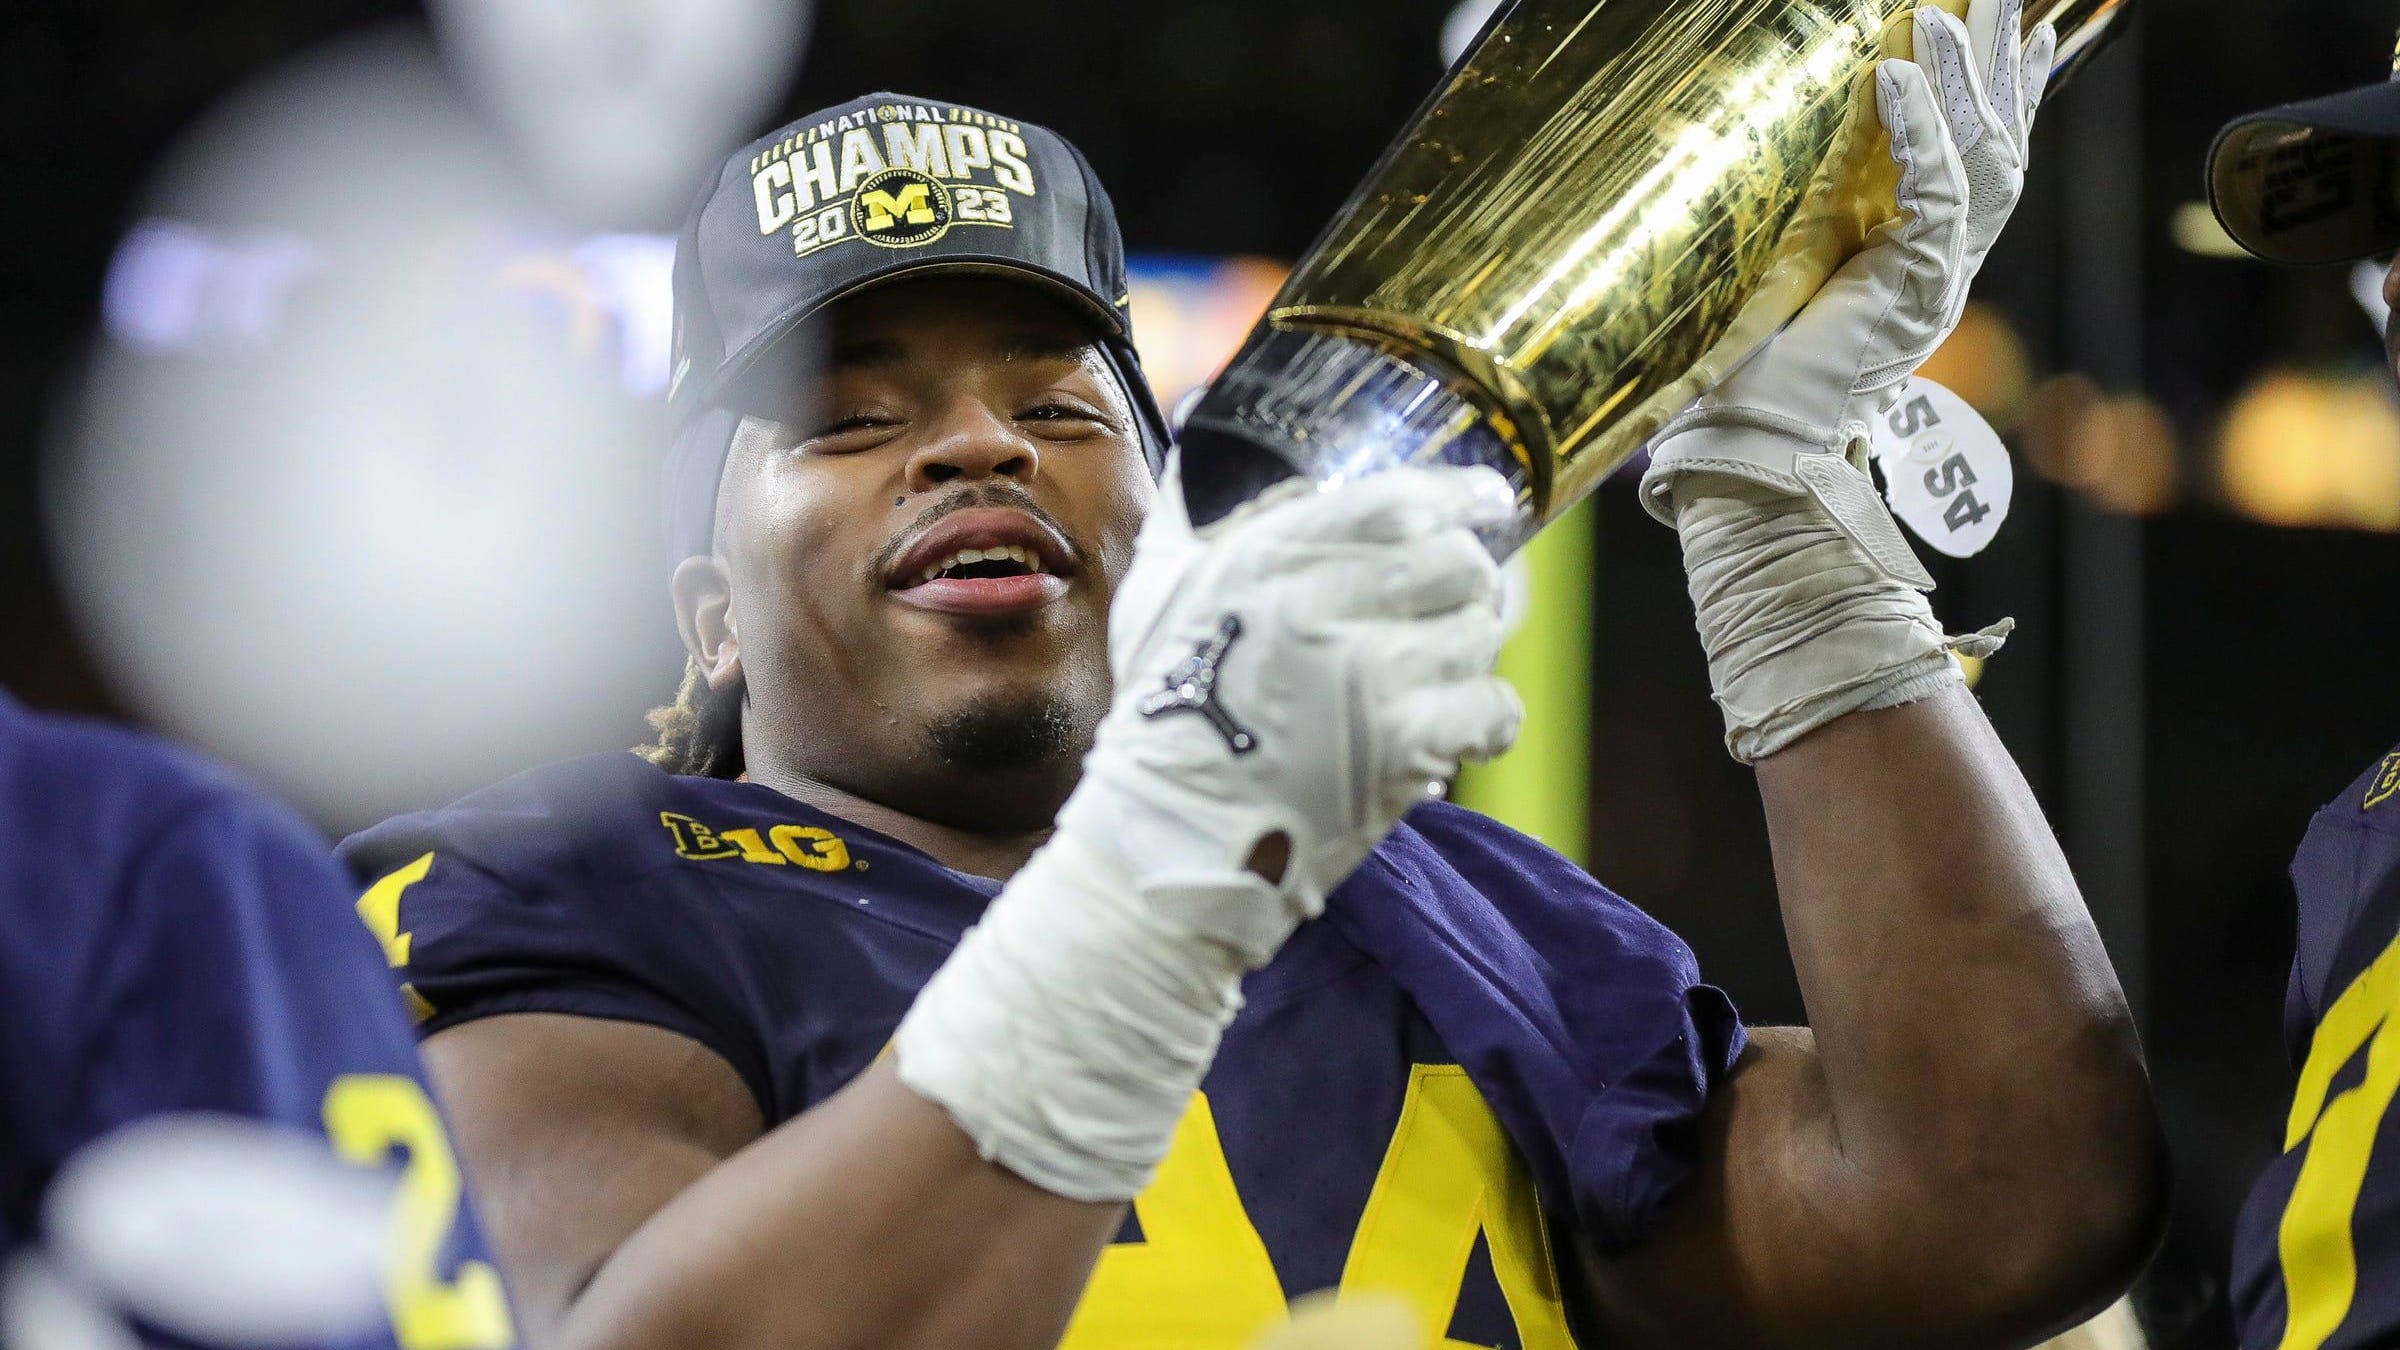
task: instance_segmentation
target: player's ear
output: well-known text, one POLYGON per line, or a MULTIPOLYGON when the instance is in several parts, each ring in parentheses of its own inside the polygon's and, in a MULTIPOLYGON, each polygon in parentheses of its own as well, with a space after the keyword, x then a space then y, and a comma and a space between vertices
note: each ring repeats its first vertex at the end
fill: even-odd
POLYGON ((711 688, 721 692, 736 685, 741 677, 740 638, 731 610, 731 585, 722 563, 712 556, 693 556, 678 565, 671 583, 678 628, 688 652, 698 665, 711 688))

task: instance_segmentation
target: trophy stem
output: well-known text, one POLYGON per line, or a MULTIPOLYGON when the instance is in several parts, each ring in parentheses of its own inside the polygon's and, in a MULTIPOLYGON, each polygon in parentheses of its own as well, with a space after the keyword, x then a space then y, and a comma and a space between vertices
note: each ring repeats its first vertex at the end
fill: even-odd
POLYGON ((1505 558, 1530 538, 1540 523, 1531 505, 1536 484, 1523 459, 1463 391, 1470 383, 1419 351, 1400 352, 1360 338, 1328 333, 1267 328, 1255 336, 1188 417, 1180 436, 1186 506, 1195 525, 1210 525, 1275 483, 1297 476, 1329 486, 1394 467, 1431 464, 1485 465, 1502 473, 1523 504, 1515 520, 1482 536, 1496 557, 1505 558))

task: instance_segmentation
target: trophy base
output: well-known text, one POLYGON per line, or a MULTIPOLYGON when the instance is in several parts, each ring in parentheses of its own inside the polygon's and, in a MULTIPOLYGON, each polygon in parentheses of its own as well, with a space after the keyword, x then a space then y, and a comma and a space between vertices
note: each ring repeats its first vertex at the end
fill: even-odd
POLYGON ((1418 353, 1403 354, 1357 338, 1319 332, 1269 329, 1255 336, 1189 415, 1179 436, 1186 506, 1196 526, 1213 524, 1267 488, 1296 476, 1329 486, 1408 464, 1484 465, 1501 473, 1518 496, 1519 512, 1509 524, 1480 534, 1496 557, 1506 558, 1530 539, 1540 523, 1532 504, 1533 482, 1526 465, 1461 389, 1464 381, 1418 353))

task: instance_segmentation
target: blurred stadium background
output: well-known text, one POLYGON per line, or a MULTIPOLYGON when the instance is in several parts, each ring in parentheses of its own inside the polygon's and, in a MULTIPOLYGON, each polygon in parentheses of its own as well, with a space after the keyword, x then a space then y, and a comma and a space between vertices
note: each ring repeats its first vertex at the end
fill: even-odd
MULTIPOLYGON (((433 198, 420 171, 452 144, 404 99, 377 113, 323 60, 338 49, 418 91, 448 88, 414 0, 93 0, 16 9, 0 50, 0 683, 29 703, 156 724, 247 764, 340 832, 550 756, 632 743, 678 667, 643 460, 669 342, 665 277, 683 186, 661 202, 496 156, 489 183, 433 198), (424 300, 372 364, 407 374, 360 405, 289 420, 253 460, 229 383, 281 404, 360 375, 320 368, 355 308, 424 300), (323 170, 294 200, 197 176, 192 157, 224 128, 228 102, 265 110, 270 160, 323 170), (534 384, 576 408, 607 407, 604 429, 532 410, 496 425, 490 410, 534 384), (342 135, 300 103, 256 102, 261 80, 385 130, 342 135), (455 346, 461 313, 514 325, 455 346), (572 574, 535 580, 528 548, 572 574)), ((1985 557, 1936 567, 1953 625, 2013 614, 2022 626, 1979 688, 2067 839, 2143 1019, 2179 1156, 2178 1223, 2142 1300, 2159 1346, 2229 1346, 2221 1279, 2234 1207, 2276 1142, 2289 1086, 2277 1029, 2292 921, 2284 865, 2312 810, 2399 736, 2400 417, 2369 310, 2345 273, 2279 273, 2232 257, 2201 204, 2200 159, 2216 126, 2237 111, 2371 79, 2386 63, 2400 6, 2376 0, 2150 0, 2128 34, 2046 115, 2032 197, 1979 288, 1979 308, 1935 370, 2010 433, 2020 457, 2016 517, 1985 557)), ((1438 73, 1454 0, 1029 0, 819 0, 796 69, 754 68, 756 126, 876 88, 951 97, 1059 127, 1094 159, 1139 256, 1136 321, 1165 402, 1205 379, 1438 73)), ((1755 1021, 1799 1020, 1750 777, 1722 754, 1671 534, 1650 524, 1620 483, 1544 543, 1515 661, 1539 708, 1530 750, 1468 791, 1528 822, 1683 933, 1755 1021)), ((462 128, 506 116, 503 80, 436 101, 462 128)))

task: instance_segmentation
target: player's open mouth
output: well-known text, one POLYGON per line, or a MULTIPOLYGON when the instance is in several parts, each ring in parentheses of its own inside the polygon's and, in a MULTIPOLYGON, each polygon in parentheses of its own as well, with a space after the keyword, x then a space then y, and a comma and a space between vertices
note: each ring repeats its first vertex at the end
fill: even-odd
POLYGON ((1031 574, 1048 575, 1048 569, 1037 553, 1018 545, 1000 545, 987 549, 962 548, 925 568, 912 586, 944 579, 980 580, 1001 579, 1031 574))
POLYGON ((969 616, 1002 616, 1034 610, 1065 595, 1074 566, 1073 552, 1053 530, 1026 512, 1003 508, 973 508, 946 515, 902 554, 886 573, 886 583, 898 600, 913 607, 969 616))

